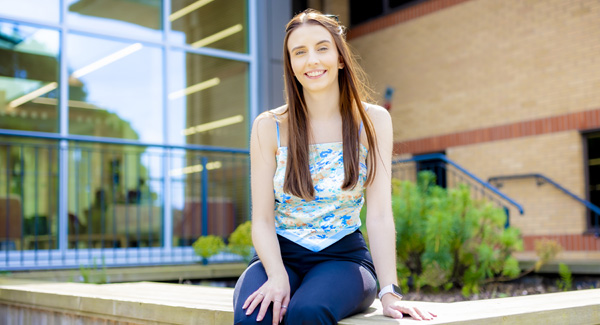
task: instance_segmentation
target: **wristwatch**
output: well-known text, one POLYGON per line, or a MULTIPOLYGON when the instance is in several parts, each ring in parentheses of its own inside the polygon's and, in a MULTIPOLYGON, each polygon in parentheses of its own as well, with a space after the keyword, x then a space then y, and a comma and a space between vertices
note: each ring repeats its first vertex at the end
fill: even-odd
POLYGON ((401 290, 397 285, 393 284, 389 284, 381 289, 379 293, 378 297, 381 301, 381 299, 384 295, 389 293, 396 297, 401 299, 403 297, 401 293, 401 290))

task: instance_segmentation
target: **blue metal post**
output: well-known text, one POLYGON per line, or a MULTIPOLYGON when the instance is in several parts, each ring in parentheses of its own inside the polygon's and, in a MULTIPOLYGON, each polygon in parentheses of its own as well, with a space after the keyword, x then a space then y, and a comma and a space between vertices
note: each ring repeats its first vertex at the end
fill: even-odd
POLYGON ((202 201, 202 236, 208 235, 208 173, 207 166, 208 158, 204 156, 201 159, 202 170, 201 172, 202 178, 201 183, 202 191, 201 195, 202 201))

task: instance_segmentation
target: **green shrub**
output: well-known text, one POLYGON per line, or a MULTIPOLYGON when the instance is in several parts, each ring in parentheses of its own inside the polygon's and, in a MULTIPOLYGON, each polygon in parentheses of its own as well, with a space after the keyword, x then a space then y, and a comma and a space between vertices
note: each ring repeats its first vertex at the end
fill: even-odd
POLYGON ((108 283, 108 278, 104 258, 102 258, 102 265, 103 266, 99 267, 96 262, 96 258, 94 257, 92 266, 88 266, 80 265, 79 269, 80 273, 79 281, 84 283, 95 284, 104 284, 108 283))
POLYGON ((197 239, 192 245, 195 253, 205 259, 217 254, 224 250, 226 246, 222 238, 218 236, 212 235, 206 235, 208 236, 203 236, 197 239))
POLYGON ((542 239, 540 240, 536 240, 534 244, 536 253, 538 257, 538 261, 534 264, 534 269, 536 272, 539 271, 542 266, 549 261, 555 258, 556 255, 562 251, 562 246, 558 241, 551 239, 542 239))
POLYGON ((196 254, 201 256, 206 263, 206 259, 221 252, 226 251, 239 255, 244 258, 244 260, 249 261, 252 256, 252 245, 251 222, 247 221, 239 225, 230 235, 228 239, 228 245, 225 245, 225 243, 221 237, 213 235, 202 236, 195 241, 192 246, 196 254))
POLYGON ((565 264, 563 263, 559 263, 559 272, 560 280, 557 281, 557 285, 559 290, 562 291, 567 291, 572 289, 572 274, 569 267, 565 264))
POLYGON ((520 271, 517 260, 511 256, 513 252, 522 250, 523 243, 518 230, 514 228, 503 228, 507 217, 504 211, 488 202, 473 200, 468 187, 463 185, 447 190, 435 185, 435 175, 429 171, 419 172, 417 184, 407 181, 393 180, 392 205, 396 229, 398 270, 400 279, 408 275, 417 290, 424 284, 436 290, 440 288, 448 289, 454 286, 462 287, 462 291, 465 296, 479 292, 480 286, 490 279, 501 276, 511 278, 519 277, 520 271))
POLYGON ((251 221, 247 221, 247 222, 240 224, 230 236, 228 240, 228 250, 233 253, 237 254, 243 257, 247 261, 251 260, 252 254, 252 246, 253 248, 251 229, 251 221))

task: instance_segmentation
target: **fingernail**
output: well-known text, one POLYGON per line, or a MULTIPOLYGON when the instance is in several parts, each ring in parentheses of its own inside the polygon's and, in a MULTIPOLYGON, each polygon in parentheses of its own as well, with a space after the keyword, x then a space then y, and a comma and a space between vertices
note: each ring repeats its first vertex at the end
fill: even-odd
POLYGON ((257 322, 258 322, 262 321, 262 317, 257 317, 257 322))
POLYGON ((250 315, 251 314, 248 310, 246 313, 246 315, 250 315))

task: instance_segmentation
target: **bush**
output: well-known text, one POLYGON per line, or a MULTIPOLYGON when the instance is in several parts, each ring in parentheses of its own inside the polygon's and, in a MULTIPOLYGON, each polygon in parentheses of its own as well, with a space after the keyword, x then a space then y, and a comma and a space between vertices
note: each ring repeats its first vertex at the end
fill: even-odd
POLYGON ((572 274, 569 267, 565 264, 563 263, 559 263, 559 272, 560 278, 557 282, 557 286, 559 291, 567 291, 572 289, 572 274))
POLYGON ((231 234, 228 239, 228 245, 226 246, 222 238, 214 235, 209 235, 200 237, 192 244, 195 253, 203 258, 203 262, 206 263, 206 259, 221 252, 226 251, 240 255, 245 261, 249 262, 252 257, 252 245, 251 222, 249 221, 239 225, 231 234))
POLYGON ((230 236, 228 242, 228 250, 233 253, 242 256, 248 263, 252 256, 252 246, 253 248, 251 229, 251 221, 247 221, 247 222, 240 224, 230 236))
MULTIPOLYGON (((520 273, 518 262, 512 255, 513 252, 521 250, 523 246, 519 231, 514 228, 504 228, 506 215, 503 209, 494 206, 489 202, 473 200, 468 187, 464 185, 448 190, 435 185, 435 175, 427 171, 419 172, 417 184, 407 181, 393 180, 392 205, 396 228, 398 275, 400 279, 409 277, 417 290, 425 284, 436 290, 441 287, 447 289, 455 286, 462 287, 463 295, 467 296, 473 293, 478 293, 480 286, 490 279, 499 276, 516 278, 520 273)), ((407 281, 400 283, 407 287, 407 281)))
POLYGON ((224 250, 225 244, 222 238, 218 236, 212 235, 206 235, 208 236, 203 236, 197 239, 192 245, 195 253, 205 259, 217 254, 224 250))

